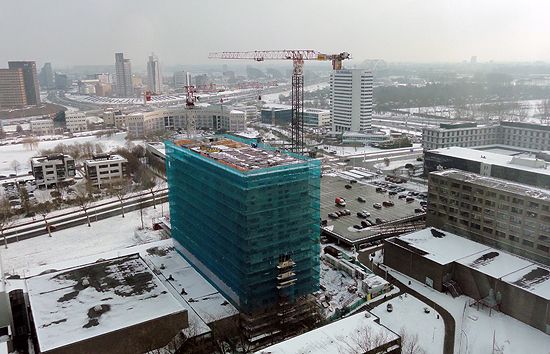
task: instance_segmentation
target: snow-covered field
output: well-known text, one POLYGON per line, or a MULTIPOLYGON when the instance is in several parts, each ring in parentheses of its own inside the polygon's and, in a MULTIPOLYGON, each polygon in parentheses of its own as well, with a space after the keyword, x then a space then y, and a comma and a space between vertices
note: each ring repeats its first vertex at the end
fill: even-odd
POLYGON ((91 142, 95 144, 98 143, 102 145, 105 152, 126 145, 126 133, 118 133, 108 137, 103 137, 99 138, 93 135, 89 136, 81 136, 72 138, 49 141, 42 141, 38 143, 38 147, 34 150, 30 150, 22 144, 19 144, 0 146, 0 174, 7 175, 15 172, 11 166, 12 161, 17 160, 21 165, 18 174, 24 173, 30 170, 30 159, 38 154, 40 150, 46 149, 50 149, 61 143, 68 145, 79 143, 91 142))
POLYGON ((418 345, 424 350, 426 354, 440 354, 443 352, 444 330, 444 322, 442 318, 435 310, 416 298, 406 293, 387 302, 383 303, 372 310, 372 313, 379 317, 382 324, 399 334, 404 332, 407 336, 409 341, 417 335, 418 341, 418 345), (386 307, 389 302, 393 307, 393 312, 388 312, 386 307), (425 314, 424 308, 428 308, 430 312, 425 314))
MULTIPOLYGON (((53 232, 51 238, 45 235, 9 244, 8 249, 0 248, 0 254, 4 273, 24 275, 28 275, 31 270, 51 264, 61 263, 84 257, 155 241, 162 239, 160 231, 138 230, 141 225, 140 214, 139 210, 126 213, 125 217, 117 216, 97 221, 92 220, 91 227, 83 225, 53 232)), ((145 207, 143 217, 145 226, 150 228, 152 218, 161 216, 161 209, 159 204, 156 209, 145 207)), ((168 210, 167 202, 164 206, 164 211, 168 210)))
POLYGON ((459 354, 495 353, 493 345, 493 336, 495 340, 495 345, 502 350, 498 354, 513 354, 517 353, 544 354, 550 353, 550 338, 547 334, 502 313, 494 311, 490 316, 488 310, 478 310, 474 307, 469 307, 468 303, 473 300, 465 295, 455 298, 428 287, 421 283, 398 272, 390 269, 389 273, 397 279, 404 283, 410 282, 412 288, 444 308, 452 315, 456 322, 455 345, 454 353, 459 354))

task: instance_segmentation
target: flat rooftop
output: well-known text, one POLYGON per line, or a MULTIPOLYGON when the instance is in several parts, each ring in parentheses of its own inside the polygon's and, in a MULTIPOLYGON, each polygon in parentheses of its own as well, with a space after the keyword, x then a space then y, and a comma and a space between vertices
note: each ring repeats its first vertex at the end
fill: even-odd
POLYGON ((229 138, 211 138, 203 140, 197 140, 187 139, 174 141, 175 145, 186 148, 199 154, 240 171, 247 171, 264 168, 303 163, 304 159, 298 158, 280 150, 270 150, 259 146, 255 147, 229 138))
POLYGON ((419 255, 442 265, 454 262, 458 263, 494 278, 498 279, 550 301, 550 268, 532 261, 470 240, 452 233, 434 228, 428 228, 419 231, 397 237, 387 241, 406 248, 419 255))
POLYGON ((379 324, 379 318, 370 313, 366 312, 361 312, 345 318, 274 345, 259 351, 255 354, 323 354, 346 353, 363 353, 382 345, 387 344, 399 338, 398 335, 387 328, 379 324), (366 341, 367 334, 374 341, 366 341))
POLYGON ((450 169, 448 170, 438 171, 430 173, 436 176, 445 176, 459 181, 472 183, 480 186, 497 189, 497 190, 521 195, 525 195, 534 198, 544 200, 550 200, 550 190, 542 188, 533 187, 531 186, 500 179, 492 177, 484 176, 477 174, 454 169, 450 169))
MULTIPOLYGON (((550 176, 550 169, 546 168, 538 168, 516 163, 512 163, 514 156, 507 155, 469 148, 457 147, 447 147, 449 148, 444 148, 429 150, 429 152, 445 156, 453 157, 486 164, 499 166, 546 175, 550 176)), ((541 165, 544 161, 539 159, 541 165)))
POLYGON ((107 162, 107 161, 116 162, 120 161, 127 162, 127 160, 123 157, 119 155, 115 154, 103 154, 101 155, 95 156, 94 158, 85 160, 86 165, 87 164, 101 164, 107 162))
POLYGON ((417 208, 421 208, 420 201, 415 198, 414 202, 407 203, 405 199, 399 199, 398 195, 390 196, 386 193, 377 193, 375 186, 369 184, 355 183, 351 184, 351 189, 344 188, 354 174, 349 174, 350 179, 328 176, 324 175, 321 179, 321 219, 327 220, 327 226, 329 230, 348 239, 353 242, 372 235, 380 233, 375 227, 367 228, 360 230, 354 229, 352 225, 361 224, 362 219, 356 216, 358 211, 367 210, 371 215, 368 219, 374 222, 378 218, 390 221, 418 215, 413 210, 417 208), (329 218, 327 214, 344 209, 350 209, 351 215, 347 216, 343 216, 336 219, 329 218), (392 207, 382 207, 382 209, 374 209, 373 203, 381 203, 390 199, 396 204, 392 207), (345 199, 346 203, 346 207, 339 207, 335 205, 335 197, 341 197, 345 199), (364 204, 356 199, 360 196, 367 200, 364 204))
POLYGON ((108 260, 98 261, 94 263, 28 278, 26 282, 35 326, 41 351, 47 351, 165 316, 186 311, 185 307, 173 297, 167 289, 137 254, 108 260))

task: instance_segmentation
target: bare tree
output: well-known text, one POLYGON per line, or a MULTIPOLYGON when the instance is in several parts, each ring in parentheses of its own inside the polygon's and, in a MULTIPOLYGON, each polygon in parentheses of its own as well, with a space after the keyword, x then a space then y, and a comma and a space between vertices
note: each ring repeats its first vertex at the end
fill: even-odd
POLYGON ((75 186, 74 200, 79 207, 85 214, 87 219, 87 223, 88 227, 91 227, 91 224, 89 215, 88 210, 93 200, 91 194, 92 186, 90 182, 86 182, 85 184, 80 184, 75 186))
POLYGON ((33 136, 23 139, 23 145, 25 149, 30 150, 34 150, 38 147, 39 143, 39 142, 38 138, 37 138, 33 136))
POLYGON ((422 349, 418 343, 418 334, 413 335, 407 334, 403 328, 400 333, 401 339, 402 354, 424 354, 426 353, 424 349, 422 349))
POLYGON ((156 209, 156 197, 155 193, 158 191, 158 187, 155 175, 144 165, 141 165, 136 174, 137 183, 139 183, 144 190, 148 190, 151 194, 153 198, 153 208, 156 209))
POLYGON ((123 203, 125 199, 127 194, 130 192, 131 188, 130 182, 124 179, 120 180, 112 183, 108 186, 108 193, 112 196, 116 197, 120 203, 121 207, 122 217, 124 218, 125 217, 124 210, 124 205, 123 203))
POLYGON ((50 213, 52 209, 52 204, 48 201, 46 201, 46 202, 38 204, 36 207, 36 212, 42 216, 48 232, 49 237, 52 237, 51 230, 51 225, 48 223, 47 218, 48 214, 50 213))
POLYGON ((9 227, 13 224, 13 219, 14 215, 13 215, 11 207, 8 200, 4 197, 5 198, 0 199, 0 232, 4 241, 4 245, 6 249, 8 248, 7 244, 7 240, 5 235, 4 230, 9 227))
POLYGON ((538 113, 541 124, 546 125, 550 124, 550 99, 545 99, 540 102, 537 106, 537 113, 538 113))

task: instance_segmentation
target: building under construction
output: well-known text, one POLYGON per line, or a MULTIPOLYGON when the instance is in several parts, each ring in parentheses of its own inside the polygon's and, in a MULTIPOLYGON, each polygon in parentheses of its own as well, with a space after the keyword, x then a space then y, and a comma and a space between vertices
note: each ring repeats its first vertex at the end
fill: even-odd
POLYGON ((277 328, 303 319, 306 308, 301 300, 319 289, 320 162, 299 155, 281 151, 254 141, 230 136, 222 136, 197 140, 183 140, 166 143, 167 174, 169 189, 172 235, 178 251, 217 287, 243 314, 244 325, 252 337, 277 332, 277 328))

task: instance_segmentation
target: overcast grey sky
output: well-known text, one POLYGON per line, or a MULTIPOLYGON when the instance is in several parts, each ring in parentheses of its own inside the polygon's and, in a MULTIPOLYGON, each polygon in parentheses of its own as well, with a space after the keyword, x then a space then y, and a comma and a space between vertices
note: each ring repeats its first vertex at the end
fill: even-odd
POLYGON ((326 52, 349 51, 357 61, 367 58, 380 58, 390 61, 442 62, 447 61, 459 62, 477 54, 479 61, 550 61, 550 0, 281 0, 93 0, 4 0, 0 6, 0 68, 9 60, 35 60, 40 64, 49 60, 56 66, 87 64, 113 64, 115 51, 123 51, 134 63, 143 65, 149 52, 154 51, 165 64, 205 63, 209 51, 269 49, 314 49, 326 52))

